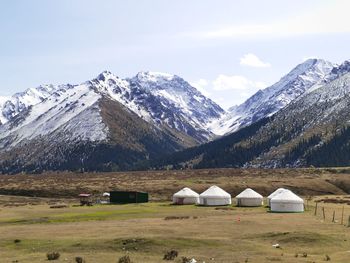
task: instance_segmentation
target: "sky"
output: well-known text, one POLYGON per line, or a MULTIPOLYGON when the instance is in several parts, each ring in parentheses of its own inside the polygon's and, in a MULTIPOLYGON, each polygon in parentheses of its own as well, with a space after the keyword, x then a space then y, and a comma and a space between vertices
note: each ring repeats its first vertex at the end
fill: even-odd
POLYGON ((298 64, 309 58, 322 58, 338 64, 349 58, 350 26, 348 19, 350 1, 332 0, 291 0, 255 0, 238 1, 228 0, 179 0, 175 1, 155 0, 101 0, 13 0, 0 2, 0 95, 9 96, 17 92, 44 84, 78 84, 95 77, 104 70, 108 70, 120 77, 132 77, 140 71, 154 71, 171 73, 182 77, 225 109, 243 102, 257 91, 275 83, 285 74, 298 64))

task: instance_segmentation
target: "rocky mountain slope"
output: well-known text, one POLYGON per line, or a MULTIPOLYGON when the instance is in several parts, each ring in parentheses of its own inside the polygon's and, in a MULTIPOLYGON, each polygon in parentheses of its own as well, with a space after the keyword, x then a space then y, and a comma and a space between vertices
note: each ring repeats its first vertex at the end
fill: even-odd
POLYGON ((260 90, 239 106, 233 107, 219 119, 212 122, 209 126, 210 129, 213 133, 221 135, 228 134, 238 130, 238 129, 253 123, 263 118, 271 116, 287 105, 292 101, 317 84, 322 82, 329 74, 335 65, 330 62, 320 59, 310 59, 297 66, 290 72, 273 85, 265 89, 260 90))
POLYGON ((211 167, 278 167, 289 166, 293 167, 314 165, 323 166, 350 165, 350 110, 348 106, 350 102, 350 62, 346 61, 339 66, 334 67, 321 83, 317 83, 306 92, 295 99, 271 117, 264 118, 229 135, 209 143, 194 147, 153 162, 150 166, 161 167, 172 166, 177 168, 184 167, 194 167, 198 168, 211 167))
POLYGON ((96 78, 79 85, 42 86, 19 93, 6 100, 2 100, 0 107, 2 124, 0 126, 0 166, 3 171, 35 170, 50 169, 76 169, 80 167, 91 169, 126 169, 131 167, 135 162, 171 152, 206 141, 213 138, 213 134, 204 128, 205 123, 219 116, 224 112, 218 105, 202 95, 185 81, 177 76, 159 73, 143 72, 130 79, 121 79, 108 72, 103 72, 96 78))
POLYGON ((321 59, 311 59, 299 65, 277 83, 266 89, 258 92, 241 105, 233 108, 227 113, 212 101, 204 96, 183 79, 175 75, 153 72, 141 72, 132 78, 122 79, 107 71, 103 72, 95 78, 78 85, 45 85, 18 93, 11 97, 0 97, 0 171, 10 173, 23 171, 38 172, 45 170, 123 170, 139 168, 192 167, 198 168, 215 167, 260 167, 344 165, 350 162, 350 135, 349 122, 350 62, 346 61, 338 67, 321 59), (230 134, 217 139, 217 134, 230 134))

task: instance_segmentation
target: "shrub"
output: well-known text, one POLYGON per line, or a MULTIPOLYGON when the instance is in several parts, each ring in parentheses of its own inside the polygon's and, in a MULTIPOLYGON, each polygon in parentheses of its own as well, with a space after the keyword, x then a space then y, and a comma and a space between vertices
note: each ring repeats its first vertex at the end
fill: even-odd
POLYGON ((332 259, 328 256, 330 255, 325 255, 325 261, 330 261, 332 259))
POLYGON ((119 257, 118 263, 132 263, 132 262, 129 256, 127 255, 124 256, 120 258, 119 257))
POLYGON ((47 253, 47 259, 50 260, 55 260, 59 259, 60 255, 60 253, 58 252, 49 252, 51 253, 47 253))
POLYGON ((163 260, 174 260, 178 255, 178 251, 174 250, 170 250, 172 251, 169 251, 164 255, 163 260))
POLYGON ((20 239, 16 239, 15 238, 14 243, 20 243, 22 241, 20 239))
POLYGON ((306 258, 307 257, 307 253, 305 251, 302 255, 302 257, 306 258))
POLYGON ((76 263, 85 263, 86 261, 81 257, 75 257, 75 259, 76 263))

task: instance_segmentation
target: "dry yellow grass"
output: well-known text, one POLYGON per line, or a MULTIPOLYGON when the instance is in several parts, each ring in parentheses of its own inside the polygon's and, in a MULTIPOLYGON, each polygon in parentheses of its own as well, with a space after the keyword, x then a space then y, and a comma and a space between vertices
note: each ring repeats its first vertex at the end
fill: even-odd
MULTIPOLYGON (((119 257, 128 253, 134 262, 163 262, 162 257, 167 250, 174 249, 179 250, 179 256, 193 257, 201 262, 323 262, 326 254, 331 258, 331 262, 349 262, 350 254, 350 230, 347 226, 350 209, 348 203, 334 203, 334 200, 349 200, 346 195, 350 188, 350 179, 347 169, 288 169, 268 170, 216 169, 214 170, 172 171, 88 174, 61 173, 50 173, 39 175, 4 175, 0 177, 0 192, 43 196, 45 197, 0 196, 0 262, 47 262, 45 253, 56 250, 62 254, 58 262, 74 262, 75 256, 82 256, 89 262, 116 262, 119 257), (300 214, 291 214, 269 213, 266 208, 239 208, 235 207, 225 210, 208 207, 182 206, 171 206, 168 201, 172 194, 184 186, 188 186, 200 192, 212 184, 220 185, 234 196, 247 186, 251 187, 266 195, 278 187, 287 187, 302 195, 306 201, 308 211, 300 214), (76 207, 72 205, 78 201, 75 197, 80 191, 89 191, 97 194, 114 189, 127 189, 148 191, 155 202, 144 204, 116 205, 101 205, 90 207, 76 207), (68 208, 50 209, 50 205, 58 203, 69 204, 68 208), (164 220, 172 216, 183 216, 189 219, 164 220), (318 214, 314 215, 315 200, 318 201, 318 214), (278 242, 282 248, 276 249, 271 246, 278 242), (340 218, 343 207, 344 211, 343 226, 340 218), (324 206, 326 218, 324 221, 322 210, 324 206), (332 223, 333 210, 337 215, 332 223), (21 242, 15 243, 16 238, 21 242)), ((181 262, 179 257, 175 262, 181 262)))
POLYGON ((129 172, 97 173, 91 173, 51 172, 35 175, 17 174, 19 175, 0 175, 0 194, 25 195, 47 197, 76 197, 79 192, 90 192, 98 194, 105 191, 118 189, 129 190, 148 191, 152 200, 168 200, 174 192, 185 186, 191 187, 199 193, 211 185, 216 184, 222 187, 234 196, 247 187, 252 187, 264 195, 271 193, 275 188, 282 187, 289 188, 299 194, 304 195, 343 194, 350 191, 350 170, 343 168, 341 169, 211 169, 195 170, 173 171, 151 171, 129 172))
MULTIPOLYGON (((309 200, 309 210, 305 213, 287 214, 267 212, 267 208, 234 208, 227 210, 218 210, 213 207, 173 206, 163 202, 123 205, 101 205, 90 207, 71 207, 59 209, 50 209, 48 204, 43 204, 12 207, 1 206, 0 230, 1 242, 0 257, 4 263, 16 260, 20 262, 47 262, 46 253, 50 251, 58 251, 62 254, 59 262, 74 262, 75 256, 82 256, 89 262, 116 262, 121 255, 129 254, 134 262, 162 262, 162 257, 167 250, 174 249, 179 250, 179 256, 195 257, 199 262, 247 262, 287 262, 322 262, 326 254, 330 256, 332 262, 349 262, 350 250, 350 230, 345 226, 332 222, 328 211, 325 222, 320 214, 314 216, 313 201, 309 200), (164 220, 168 216, 188 216, 188 219, 176 220, 164 220), (271 246, 278 242, 282 248, 276 249, 271 246), (22 241, 14 244, 15 238, 22 241), (302 253, 307 253, 307 258, 302 257, 302 253), (124 246, 125 240, 129 240, 124 246)), ((325 206, 327 210, 341 209, 342 205, 319 203, 319 208, 325 206)), ((350 206, 345 204, 345 217, 350 215, 350 206)), ((180 262, 179 258, 174 262, 180 262)))

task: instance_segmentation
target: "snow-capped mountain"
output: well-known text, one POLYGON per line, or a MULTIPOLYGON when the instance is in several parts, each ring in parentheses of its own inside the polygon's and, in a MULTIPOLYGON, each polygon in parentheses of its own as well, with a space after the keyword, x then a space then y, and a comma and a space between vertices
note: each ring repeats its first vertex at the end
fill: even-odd
POLYGON ((302 94, 272 116, 264 118, 233 133, 216 140, 191 149, 187 149, 157 162, 153 162, 153 167, 159 168, 170 165, 180 168, 193 166, 197 168, 230 167, 266 167, 270 168, 281 167, 307 167, 312 165, 320 167, 329 166, 350 166, 350 158, 350 61, 345 61, 341 65, 334 67, 324 79, 306 92, 302 94))
MULTIPOLYGON (((167 157, 163 165, 171 164, 179 167, 196 163, 197 167, 265 166, 271 167, 287 165, 296 166, 312 163, 307 149, 301 148, 307 145, 317 153, 319 145, 325 145, 336 137, 339 130, 343 130, 345 124, 350 123, 349 99, 350 89, 350 62, 346 61, 338 66, 320 59, 310 59, 299 65, 274 85, 258 92, 241 105, 232 107, 227 113, 180 77, 164 73, 150 72, 140 72, 134 77, 123 79, 106 70, 93 79, 78 85, 45 85, 30 89, 9 97, 0 97, 0 171, 7 172, 77 169, 100 170, 118 170, 133 169, 148 160, 180 151, 175 157, 167 157), (183 153, 183 149, 210 141, 218 135, 228 135, 183 153)), ((347 156, 345 150, 342 156, 347 156)))
POLYGON ((10 160, 16 156, 22 163, 21 165, 45 163, 49 160, 51 168, 54 161, 62 157, 59 163, 70 162, 66 152, 77 155, 75 148, 80 147, 100 147, 100 145, 116 145, 113 149, 121 147, 125 150, 135 151, 129 157, 136 160, 146 159, 148 155, 161 154, 195 145, 213 138, 213 134, 205 129, 205 124, 215 118, 219 117, 224 111, 216 104, 201 94, 180 77, 173 75, 161 73, 141 72, 131 79, 122 79, 105 70, 96 78, 78 85, 49 85, 32 88, 8 98, 0 99, 1 126, 0 124, 0 154, 3 161, 10 160))
POLYGON ((150 113, 151 117, 155 122, 164 124, 172 128, 188 134, 202 142, 213 138, 213 134, 206 128, 207 124, 213 120, 218 118, 224 113, 223 109, 211 100, 203 95, 196 89, 183 79, 175 75, 152 72, 141 72, 129 80, 130 85, 133 90, 142 90, 145 96, 138 98, 139 103, 150 113), (158 103, 153 103, 155 99, 158 103))
POLYGON ((330 74, 336 64, 320 59, 310 59, 297 66, 290 72, 273 85, 265 89, 260 90, 242 104, 231 108, 221 119, 212 121, 208 127, 213 133, 221 135, 232 133, 240 128, 255 122, 263 118, 274 114, 311 88, 317 88, 319 84, 323 82, 327 76, 330 78, 330 74))
POLYGON ((51 95, 56 88, 52 85, 45 85, 35 88, 31 88, 23 92, 17 93, 10 97, 0 97, 0 124, 3 124, 10 120, 15 116, 22 111, 26 110, 29 106, 34 105, 44 100, 51 95))
MULTIPOLYGON (((1 121, 5 124, 0 126, 1 133, 0 138, 5 138, 11 134, 17 139, 10 145, 14 145, 24 139, 31 139, 39 135, 44 135, 60 128, 67 122, 98 102, 102 96, 106 96, 120 103, 146 121, 159 126, 164 125, 194 137, 200 142, 210 139, 213 135, 205 130, 205 124, 224 113, 220 107, 209 99, 205 97, 181 78, 177 76, 163 73, 141 72, 131 79, 121 79, 106 70, 96 78, 79 85, 62 85, 58 86, 48 85, 29 89, 24 92, 16 94, 8 99, 4 99, 0 107, 2 115, 1 121), (24 113, 28 114, 19 123, 17 119, 23 117, 24 113), (17 120, 17 126, 12 122, 13 118, 17 120)), ((90 128, 90 136, 86 136, 86 129, 79 130, 75 129, 76 137, 82 136, 84 138, 94 140, 104 138, 102 126, 96 128, 101 132, 92 133, 90 128)), ((101 121, 95 120, 96 126, 101 121)))

